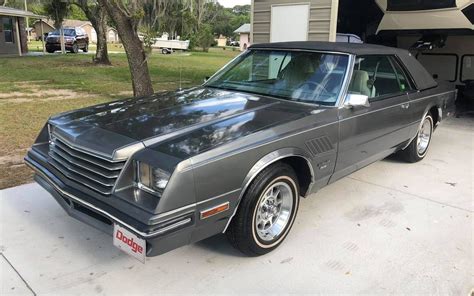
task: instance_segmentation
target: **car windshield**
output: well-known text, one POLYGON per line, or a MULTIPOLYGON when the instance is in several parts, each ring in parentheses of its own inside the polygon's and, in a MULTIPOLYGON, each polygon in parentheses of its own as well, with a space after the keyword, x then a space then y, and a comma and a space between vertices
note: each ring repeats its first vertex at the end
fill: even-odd
MULTIPOLYGON (((75 34, 75 30, 73 29, 64 29, 64 35, 67 36, 74 36, 75 34)), ((56 30, 50 33, 52 35, 60 35, 60 31, 58 30, 56 30)))
POLYGON ((207 82, 206 86, 229 90, 241 91, 272 96, 293 101, 332 106, 335 105, 339 96, 347 70, 349 59, 348 55, 316 52, 292 51, 250 50, 239 57, 219 72, 207 82))

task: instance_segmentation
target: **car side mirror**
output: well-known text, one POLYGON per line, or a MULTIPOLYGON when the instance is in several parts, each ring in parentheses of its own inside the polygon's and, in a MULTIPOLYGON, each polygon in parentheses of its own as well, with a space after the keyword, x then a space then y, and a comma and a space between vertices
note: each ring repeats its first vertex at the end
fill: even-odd
POLYGON ((357 107, 370 107, 369 97, 365 95, 357 94, 348 94, 346 98, 344 106, 349 109, 357 107))
POLYGON ((208 81, 210 78, 211 77, 207 76, 204 78, 204 83, 208 81))

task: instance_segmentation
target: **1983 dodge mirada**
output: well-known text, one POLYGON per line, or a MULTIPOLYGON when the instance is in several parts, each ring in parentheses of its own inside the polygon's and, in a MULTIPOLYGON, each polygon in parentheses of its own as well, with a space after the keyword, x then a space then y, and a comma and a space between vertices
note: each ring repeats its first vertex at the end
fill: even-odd
POLYGON ((449 86, 438 85, 421 65, 407 51, 374 45, 306 42, 255 44, 199 87, 140 98, 122 100, 56 115, 50 118, 26 157, 26 162, 36 171, 35 180, 53 195, 70 215, 112 234, 114 244, 141 260, 214 235, 225 232, 234 246, 246 254, 255 256, 267 253, 280 245, 293 225, 299 205, 299 199, 371 163, 397 152, 410 163, 421 160, 426 156, 434 129, 452 110, 457 93, 449 86))

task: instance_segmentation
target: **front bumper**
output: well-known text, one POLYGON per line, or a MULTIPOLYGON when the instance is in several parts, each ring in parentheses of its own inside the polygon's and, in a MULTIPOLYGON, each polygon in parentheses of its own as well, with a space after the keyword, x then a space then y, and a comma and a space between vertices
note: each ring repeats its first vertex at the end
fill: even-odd
POLYGON ((50 193, 69 215, 81 221, 107 233, 112 235, 114 223, 126 228, 137 236, 146 240, 147 244, 147 256, 156 256, 190 243, 191 237, 194 229, 196 215, 194 210, 175 215, 169 214, 166 220, 154 225, 145 224, 124 213, 120 212, 109 206, 100 203, 92 197, 86 195, 82 192, 66 186, 62 181, 38 161, 33 158, 30 152, 25 159, 26 163, 35 171, 35 181, 50 193))
MULTIPOLYGON (((61 44, 59 43, 46 43, 45 46, 48 49, 61 49, 61 44)), ((65 42, 65 48, 69 50, 71 50, 73 47, 73 43, 71 43, 65 42)))

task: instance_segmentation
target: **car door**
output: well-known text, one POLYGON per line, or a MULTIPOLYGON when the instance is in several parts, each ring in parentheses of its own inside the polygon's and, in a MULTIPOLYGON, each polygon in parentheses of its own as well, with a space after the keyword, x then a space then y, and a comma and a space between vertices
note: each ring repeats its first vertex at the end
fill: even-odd
POLYGON ((331 182, 351 173, 375 161, 383 158, 390 154, 409 137, 409 123, 410 119, 408 111, 409 103, 407 92, 410 87, 402 83, 394 66, 394 57, 384 55, 356 56, 352 80, 349 87, 349 93, 367 95, 371 106, 350 108, 344 107, 339 108, 339 137, 338 156, 335 170, 331 182))
POLYGON ((81 28, 80 28, 77 30, 78 34, 78 45, 79 43, 81 48, 85 47, 86 40, 85 39, 85 31, 81 28))

